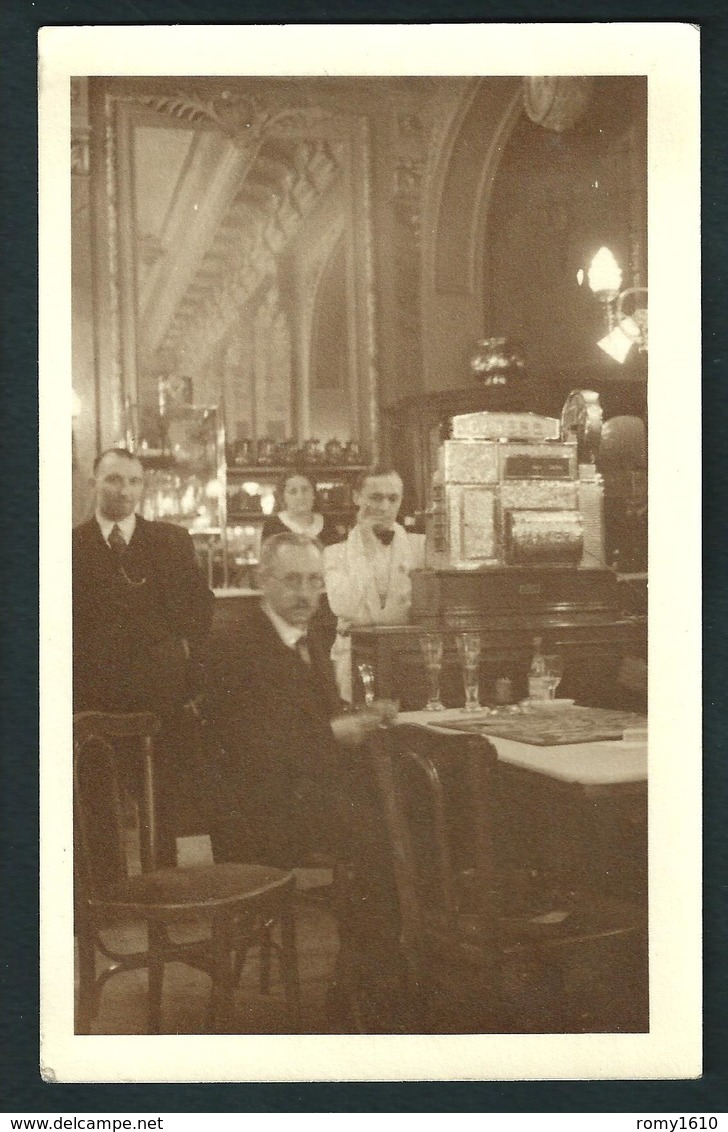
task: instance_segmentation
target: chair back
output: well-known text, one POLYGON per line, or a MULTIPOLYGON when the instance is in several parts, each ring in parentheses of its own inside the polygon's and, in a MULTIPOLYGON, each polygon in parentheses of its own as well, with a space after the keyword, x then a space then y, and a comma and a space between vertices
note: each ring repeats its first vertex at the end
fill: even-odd
POLYGON ((456 920, 465 907, 476 916, 483 930, 488 931, 495 918, 495 881, 492 822, 492 773, 498 760, 494 746, 484 737, 453 732, 436 732, 422 725, 401 724, 377 733, 373 749, 374 764, 392 846, 400 911, 403 948, 413 967, 423 967, 428 935, 434 926, 439 935, 456 931, 456 920))
POLYGON ((86 894, 101 897, 108 885, 128 874, 125 813, 128 803, 124 767, 131 770, 141 787, 139 802, 139 856, 142 871, 149 871, 156 866, 156 832, 154 782, 154 737, 160 730, 159 718, 150 713, 114 714, 85 711, 74 716, 73 754, 75 875, 86 894))

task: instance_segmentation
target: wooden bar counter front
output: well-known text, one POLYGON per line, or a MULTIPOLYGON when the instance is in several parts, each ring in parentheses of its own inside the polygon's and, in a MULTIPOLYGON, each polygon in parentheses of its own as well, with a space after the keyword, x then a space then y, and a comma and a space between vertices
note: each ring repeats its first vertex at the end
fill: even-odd
POLYGON ((363 690, 357 675, 357 665, 367 663, 374 668, 376 695, 397 699, 403 711, 422 709, 428 697, 419 637, 423 630, 443 632, 445 641, 440 695, 446 707, 462 706, 464 698, 462 676, 456 649, 456 634, 465 630, 476 631, 482 636, 480 695, 483 705, 493 701, 493 684, 499 678, 511 679, 514 699, 525 698, 534 637, 542 636, 544 652, 560 652, 564 658, 564 675, 558 694, 592 706, 628 707, 644 711, 644 705, 627 700, 616 680, 625 655, 646 655, 646 617, 622 611, 622 593, 615 573, 605 569, 493 568, 485 570, 427 569, 413 571, 412 623, 405 626, 360 627, 351 629, 355 703, 363 701, 363 690))

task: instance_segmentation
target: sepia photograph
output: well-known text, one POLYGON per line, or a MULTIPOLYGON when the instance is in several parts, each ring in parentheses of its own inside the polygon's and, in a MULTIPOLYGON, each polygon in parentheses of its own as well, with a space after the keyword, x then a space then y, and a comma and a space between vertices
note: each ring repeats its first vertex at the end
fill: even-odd
POLYGON ((699 444, 698 33, 679 26, 604 25, 296 29, 278 28, 45 28, 41 33, 41 455, 55 453, 69 474, 41 480, 42 532, 66 549, 52 595, 44 594, 43 713, 67 759, 42 753, 42 1068, 48 1080, 240 1080, 692 1076, 700 1074, 699 561, 672 556, 697 519, 696 460, 699 444))

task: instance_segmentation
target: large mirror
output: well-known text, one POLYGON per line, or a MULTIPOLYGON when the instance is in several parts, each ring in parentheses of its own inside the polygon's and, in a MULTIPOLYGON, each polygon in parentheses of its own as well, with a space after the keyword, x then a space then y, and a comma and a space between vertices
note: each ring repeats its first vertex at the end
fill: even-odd
POLYGON ((119 430, 153 451, 165 445, 164 415, 175 402, 220 407, 229 452, 255 453, 261 442, 355 441, 368 456, 376 453, 367 124, 337 88, 335 102, 321 79, 121 78, 90 81, 91 129, 105 144, 96 147, 96 271, 110 334, 98 343, 102 371, 111 377, 112 403, 107 410, 119 430))

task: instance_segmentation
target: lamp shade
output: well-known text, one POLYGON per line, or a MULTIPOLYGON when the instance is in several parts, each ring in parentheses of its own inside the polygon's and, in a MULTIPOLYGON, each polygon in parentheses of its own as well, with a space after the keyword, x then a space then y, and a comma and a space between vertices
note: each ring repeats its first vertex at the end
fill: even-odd
POLYGON ((587 275, 590 288, 595 294, 608 294, 616 297, 620 289, 622 281, 622 273, 616 260, 611 251, 605 247, 601 247, 597 252, 591 262, 587 275))

